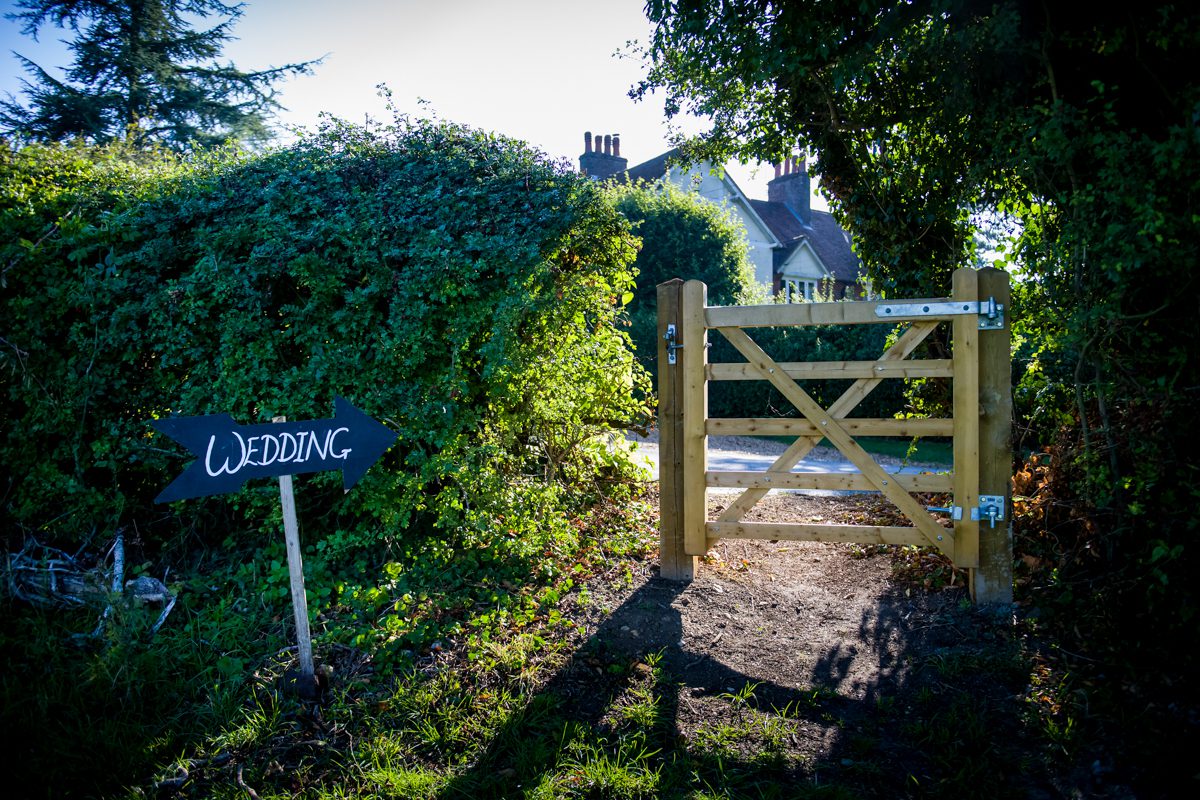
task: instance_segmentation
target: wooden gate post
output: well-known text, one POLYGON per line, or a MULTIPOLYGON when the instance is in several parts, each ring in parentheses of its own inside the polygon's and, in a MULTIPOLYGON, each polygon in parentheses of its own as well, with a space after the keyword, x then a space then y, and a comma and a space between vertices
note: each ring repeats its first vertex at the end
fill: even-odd
MULTIPOLYGON (((954 315, 952 323, 953 395, 954 436, 953 443, 954 505, 961 509, 960 518, 954 521, 954 544, 953 559, 956 565, 973 570, 978 567, 978 551, 979 523, 977 516, 971 513, 979 506, 980 415, 979 410, 979 317, 974 313, 954 315)), ((959 268, 952 274, 952 299, 975 305, 979 301, 978 273, 973 268, 959 268)))
POLYGON ((979 335, 979 394, 980 412, 979 435, 979 494, 1004 497, 1004 518, 993 526, 981 520, 979 531, 979 567, 970 571, 970 593, 978 604, 1011 604, 1013 599, 1012 503, 1011 488, 1012 466, 1012 410, 1010 341, 1011 337, 1010 280, 1006 272, 991 267, 978 271, 978 290, 981 301, 985 303, 991 298, 1004 309, 1004 326, 1000 329, 980 330, 979 335))
POLYGON ((684 282, 678 278, 657 285, 658 348, 657 353, 660 502, 660 577, 667 580, 689 582, 695 578, 696 558, 687 554, 684 547, 683 422, 683 382, 680 350, 670 350, 670 344, 681 344, 683 320, 681 314, 684 282), (668 364, 672 353, 676 356, 676 364, 668 364), (673 326, 674 336, 668 336, 668 326, 673 326))
POLYGON ((683 519, 685 552, 692 556, 702 556, 708 551, 706 489, 708 400, 706 368, 707 364, 707 336, 705 324, 705 309, 707 298, 707 286, 699 280, 688 280, 683 287, 680 317, 682 350, 679 359, 682 385, 683 441, 683 519))

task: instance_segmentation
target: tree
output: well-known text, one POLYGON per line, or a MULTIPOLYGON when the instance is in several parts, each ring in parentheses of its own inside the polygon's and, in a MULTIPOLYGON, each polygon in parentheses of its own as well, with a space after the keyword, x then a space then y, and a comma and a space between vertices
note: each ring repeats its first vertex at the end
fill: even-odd
POLYGON ((21 0, 9 18, 23 22, 22 32, 35 38, 47 23, 77 34, 69 44, 74 60, 62 81, 40 66, 18 54, 34 81, 24 81, 27 106, 12 99, 0 102, 0 123, 11 134, 35 141, 65 141, 80 139, 92 143, 123 141, 139 149, 156 143, 179 151, 228 140, 251 141, 267 137, 267 116, 278 107, 271 86, 285 77, 309 73, 318 60, 247 72, 217 61, 245 4, 228 4, 219 0, 21 0), (208 30, 196 31, 189 17, 205 19, 212 14, 226 19, 208 30))
POLYGON ((1055 601, 1093 621, 1081 645, 1148 683, 1150 671, 1195 663, 1172 643, 1194 641, 1200 608, 1190 580, 1200 562, 1200 490, 1194 450, 1194 408, 1200 380, 1200 316, 1195 311, 1200 282, 1200 90, 1200 24, 1183 3, 1097 4, 1084 13, 1066 4, 984 0, 774 2, 770 0, 649 0, 646 11, 655 27, 646 51, 651 69, 634 96, 664 89, 669 114, 687 110, 712 119, 711 129, 690 149, 716 161, 732 156, 778 159, 798 143, 811 150, 835 215, 852 233, 877 287, 896 294, 943 292, 954 267, 972 263, 972 215, 987 212, 1012 221, 1019 232, 1002 261, 1017 273, 1018 400, 1026 450, 1056 447, 1053 515, 1030 521, 1029 536, 1078 537, 1080 558, 1058 556, 1055 601), (1071 589, 1090 603, 1071 605, 1071 589))
POLYGON ((631 338, 640 361, 649 369, 653 370, 657 349, 656 293, 658 284, 674 278, 703 280, 709 287, 709 302, 715 305, 729 305, 742 301, 754 292, 755 283, 744 227, 732 212, 666 181, 649 183, 613 184, 607 188, 608 195, 619 213, 631 223, 642 244, 635 265, 638 272, 636 291, 627 308, 632 323, 631 338))

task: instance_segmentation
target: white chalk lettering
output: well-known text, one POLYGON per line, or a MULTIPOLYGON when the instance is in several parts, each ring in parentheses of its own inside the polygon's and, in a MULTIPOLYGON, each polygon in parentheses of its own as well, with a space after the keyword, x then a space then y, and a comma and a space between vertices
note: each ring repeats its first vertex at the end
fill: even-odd
POLYGON ((300 431, 295 434, 285 432, 264 434, 245 438, 235 431, 229 432, 239 447, 234 451, 231 447, 223 462, 214 465, 213 453, 217 436, 210 437, 205 457, 205 469, 211 478, 227 473, 233 475, 245 467, 264 467, 278 462, 298 464, 308 461, 315 454, 318 460, 346 460, 353 451, 350 447, 336 448, 337 436, 350 431, 348 427, 326 430, 323 437, 316 431, 300 431))
POLYGON ((310 432, 309 439, 309 444, 305 456, 306 460, 311 454, 315 446, 319 459, 325 460, 328 455, 329 437, 327 433, 326 437, 324 447, 317 443, 317 438, 315 434, 310 432))
POLYGON ((260 466, 265 466, 274 463, 277 459, 281 450, 281 446, 279 437, 272 435, 263 436, 263 455, 260 461, 260 466), (271 446, 274 446, 274 452, 271 451, 271 446))
POLYGON ((254 460, 258 444, 264 437, 258 436, 248 437, 246 444, 246 451, 239 469, 248 464, 252 466, 257 466, 262 464, 254 460))
POLYGON ((345 448, 338 452, 332 452, 333 444, 333 440, 341 433, 350 431, 345 426, 332 431, 329 435, 327 442, 327 447, 329 448, 331 457, 337 459, 345 460, 352 451, 352 448, 345 448))
POLYGON ((208 446, 205 459, 205 467, 206 471, 210 477, 215 477, 225 473, 233 474, 237 472, 245 462, 246 456, 246 443, 235 430, 231 433, 238 441, 241 451, 241 456, 237 461, 237 466, 232 466, 231 460, 227 457, 223 465, 219 467, 214 471, 211 458, 216 435, 211 436, 208 446))
POLYGON ((287 463, 295 459, 298 454, 298 449, 295 436, 290 433, 284 433, 280 434, 281 444, 278 460, 282 463, 287 463), (290 443, 291 451, 287 450, 290 443))
POLYGON ((294 463, 303 463, 306 459, 305 447, 304 443, 305 437, 309 436, 309 431, 300 431, 297 435, 297 451, 296 456, 293 460, 294 463))

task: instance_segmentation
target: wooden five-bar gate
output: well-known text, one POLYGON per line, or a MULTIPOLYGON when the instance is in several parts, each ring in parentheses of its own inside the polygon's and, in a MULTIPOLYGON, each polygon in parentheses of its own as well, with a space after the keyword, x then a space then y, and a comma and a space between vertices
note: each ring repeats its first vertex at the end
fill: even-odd
POLYGON ((687 582, 695 576, 696 560, 721 538, 933 545, 969 571, 972 597, 983 603, 1011 602, 1011 403, 1007 273, 991 269, 955 271, 950 298, 708 307, 704 283, 675 280, 658 285, 660 479, 661 499, 661 576, 687 582), (882 493, 912 524, 908 526, 756 523, 745 516, 771 489, 867 490, 882 493), (758 327, 871 324, 906 325, 893 344, 873 362, 778 362, 758 345, 746 330, 758 327), (850 417, 856 405, 885 379, 951 378, 953 390, 952 419, 872 419, 850 417), (877 464, 856 440, 856 436, 953 436, 953 471, 945 474, 890 474, 877 464), (709 419, 706 394, 710 380, 768 380, 802 415, 798 418, 709 419), (707 469, 707 438, 710 434, 796 436, 794 441, 765 472, 716 472, 707 469), (824 438, 858 469, 857 473, 793 473, 792 468, 824 438), (952 358, 932 360, 908 359, 920 343, 942 322, 951 325, 952 358), (850 379, 854 381, 829 408, 823 408, 795 380, 850 379), (708 363, 708 331, 719 331, 746 360, 738 363, 708 363), (732 487, 744 490, 714 521, 707 518, 707 487, 732 487), (912 492, 952 492, 952 504, 933 513, 912 496, 912 492))

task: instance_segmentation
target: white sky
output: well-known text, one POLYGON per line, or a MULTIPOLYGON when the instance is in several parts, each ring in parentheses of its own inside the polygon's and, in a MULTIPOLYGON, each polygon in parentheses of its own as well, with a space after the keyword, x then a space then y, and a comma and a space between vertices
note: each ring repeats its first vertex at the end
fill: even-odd
MULTIPOLYGON (((440 118, 523 139, 553 157, 576 161, 583 148, 583 133, 621 134, 622 152, 632 166, 669 150, 668 128, 657 96, 637 104, 626 94, 645 71, 637 59, 613 56, 631 40, 647 41, 651 29, 642 12, 643 0, 249 0, 223 55, 245 71, 329 55, 312 75, 277 84, 280 102, 288 109, 278 116, 283 124, 310 127, 322 110, 351 121, 387 118, 375 85, 386 82, 399 109, 416 114, 436 113, 440 118)), ((18 24, 0 18, 0 96, 19 95, 25 73, 12 52, 19 52, 53 73, 69 63, 69 55, 59 40, 70 38, 70 32, 44 26, 38 43, 21 35, 18 24)), ((773 169, 730 165, 729 172, 750 197, 764 198, 773 169)), ((0 10, 14 11, 13 0, 0 0, 0 10)), ((696 132, 702 124, 692 121, 685 130, 696 132)))

